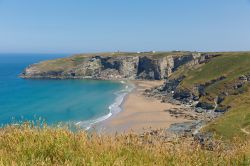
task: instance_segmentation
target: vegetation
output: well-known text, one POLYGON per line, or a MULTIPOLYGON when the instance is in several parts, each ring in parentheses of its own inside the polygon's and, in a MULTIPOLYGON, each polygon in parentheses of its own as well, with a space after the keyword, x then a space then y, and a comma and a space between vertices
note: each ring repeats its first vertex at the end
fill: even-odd
MULTIPOLYGON (((222 76, 226 76, 226 82, 231 81, 238 78, 240 76, 249 72, 250 72, 250 53, 240 53, 238 54, 225 54, 221 56, 214 58, 208 63, 199 67, 200 68, 194 68, 185 73, 186 78, 183 81, 181 85, 186 88, 190 88, 190 87, 195 85, 196 84, 203 84, 210 81, 218 78, 222 76)), ((209 87, 208 92, 212 91, 214 92, 218 90, 222 86, 223 82, 220 82, 220 84, 217 84, 212 87, 209 87)))
POLYGON ((0 129, 0 164, 3 165, 151 165, 210 165, 250 165, 250 141, 227 144, 219 142, 214 142, 213 149, 209 149, 191 140, 179 140, 168 142, 160 137, 148 134, 143 137, 134 134, 122 135, 113 137, 105 136, 91 135, 84 132, 76 132, 74 133, 65 128, 34 127, 32 124, 27 123, 22 125, 12 125, 0 129))
POLYGON ((76 60, 69 58, 61 58, 59 59, 51 60, 40 62, 37 66, 36 64, 36 68, 37 68, 42 71, 46 72, 47 71, 56 71, 54 72, 65 71, 63 70, 68 69, 72 67, 73 66, 75 66, 78 60, 78 58, 76 58, 76 60))
POLYGON ((36 68, 41 71, 46 72, 50 71, 57 72, 63 71, 74 68, 75 67, 80 64, 88 57, 100 55, 98 56, 110 56, 114 57, 121 56, 148 56, 152 57, 159 58, 171 55, 176 56, 180 56, 191 53, 189 52, 143 52, 139 53, 135 52, 112 52, 114 53, 109 53, 81 54, 77 54, 66 58, 62 58, 51 60, 44 61, 37 64, 36 63, 36 68))
POLYGON ((239 78, 242 76, 250 75, 250 53, 246 52, 241 52, 237 53, 220 53, 221 55, 209 61, 208 63, 193 67, 184 66, 177 71, 172 75, 172 78, 177 78, 184 74, 185 78, 181 83, 178 88, 188 90, 197 95, 198 92, 196 87, 200 85, 204 85, 204 94, 200 98, 200 102, 206 102, 204 103, 214 104, 216 98, 220 98, 221 101, 218 101, 218 109, 230 108, 228 112, 227 112, 217 120, 206 127, 206 130, 213 131, 227 139, 231 139, 235 136, 239 136, 242 138, 249 138, 250 132, 250 87, 249 81, 245 81, 243 85, 242 82, 239 78))
POLYGON ((213 131, 225 137, 226 138, 232 138, 236 136, 238 136, 246 140, 250 138, 250 109, 250 92, 249 89, 246 93, 239 95, 235 96, 231 96, 227 98, 226 99, 223 103, 226 105, 230 105, 231 109, 227 112, 221 117, 213 122, 210 123, 205 129, 208 131, 213 131))
MULTIPOLYGON (((215 101, 219 99, 217 110, 226 110, 230 108, 226 114, 211 124, 206 129, 209 131, 213 131, 219 134, 224 138, 231 139, 237 135, 243 138, 249 137, 250 129, 249 124, 250 110, 249 97, 250 80, 236 88, 235 87, 240 82, 239 77, 243 75, 250 75, 250 52, 222 52, 220 53, 210 53, 213 54, 219 54, 220 56, 211 59, 208 63, 204 63, 199 65, 184 65, 172 74, 171 79, 177 78, 184 75, 185 77, 177 88, 181 90, 187 90, 200 97, 200 102, 209 104, 210 105, 215 105, 215 101), (196 86, 204 85, 204 94, 201 95, 196 86)), ((42 71, 54 71, 60 73, 60 71, 68 71, 84 61, 86 57, 92 56, 95 54, 78 54, 70 57, 47 61, 42 62, 35 66, 42 71)), ((149 56, 158 58, 171 55, 178 56, 189 54, 191 52, 145 52, 141 53, 129 52, 100 53, 94 55, 109 56, 149 56)))
POLYGON ((192 53, 188 51, 181 51, 165 52, 156 52, 151 51, 147 52, 115 52, 109 53, 111 52, 103 53, 87 54, 79 54, 72 57, 82 56, 80 57, 86 57, 95 55, 106 56, 113 56, 111 57, 116 56, 148 56, 159 57, 163 57, 171 55, 176 56, 180 56, 192 53))
MULTIPOLYGON (((179 140, 168 142, 160 136, 147 135, 143 137, 132 134, 115 136, 115 137, 106 136, 90 135, 84 132, 72 132, 68 129, 62 128, 35 127, 31 124, 27 124, 15 126, 10 126, 0 129, 0 164, 3 165, 94 165, 250 165, 250 84, 250 52, 232 52, 230 53, 218 53, 220 56, 213 58, 207 63, 196 65, 184 65, 172 74, 170 79, 179 78, 184 75, 184 78, 176 89, 189 91, 199 96, 200 103, 216 104, 215 111, 227 110, 222 116, 207 125, 203 130, 216 133, 216 138, 221 137, 224 142, 218 141, 213 142, 213 149, 207 148, 192 140, 179 140), (203 87, 203 93, 197 87, 203 87), (242 76, 249 80, 240 79, 242 76)), ((42 62, 37 66, 44 71, 48 70, 59 71, 69 69, 82 63, 87 57, 94 54, 84 54, 65 58, 42 62)), ((176 52, 136 53, 120 53, 101 53, 102 56, 123 56, 127 55, 134 56, 148 56, 161 57, 171 55, 179 56, 184 54, 184 52, 176 52)))

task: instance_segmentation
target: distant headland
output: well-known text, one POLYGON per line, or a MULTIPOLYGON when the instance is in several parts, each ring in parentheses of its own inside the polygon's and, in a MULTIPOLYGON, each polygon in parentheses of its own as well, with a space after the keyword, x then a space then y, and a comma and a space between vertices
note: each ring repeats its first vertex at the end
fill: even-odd
MULTIPOLYGON (((249 135, 249 126, 244 126, 248 119, 243 119, 235 125, 234 121, 241 116, 245 116, 249 114, 249 107, 248 103, 250 90, 250 52, 191 52, 187 51, 159 52, 151 51, 149 52, 122 52, 87 54, 79 54, 64 58, 45 61, 28 66, 20 76, 26 79, 90 79, 113 80, 140 81, 163 81, 157 87, 154 83, 138 92, 146 97, 153 98, 164 103, 170 103, 175 105, 175 107, 166 107, 165 111, 174 118, 183 118, 182 123, 173 123, 166 127, 170 132, 182 134, 197 134, 201 129, 205 131, 218 133, 224 137, 230 138, 236 135, 249 135), (232 129, 229 132, 228 128, 232 129)), ((134 83, 141 88, 141 83, 134 83)))

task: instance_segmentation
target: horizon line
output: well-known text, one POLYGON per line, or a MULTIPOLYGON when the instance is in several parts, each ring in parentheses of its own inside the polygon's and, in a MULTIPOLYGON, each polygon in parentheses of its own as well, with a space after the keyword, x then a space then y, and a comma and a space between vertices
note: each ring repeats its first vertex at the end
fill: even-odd
POLYGON ((150 50, 144 51, 146 50, 140 51, 141 50, 135 51, 129 51, 118 50, 114 51, 98 51, 80 52, 70 52, 72 53, 66 52, 0 52, 0 54, 66 54, 70 55, 81 54, 90 54, 107 53, 136 53, 141 52, 139 53, 153 52, 157 53, 170 52, 192 52, 205 53, 228 52, 250 52, 250 50, 229 50, 211 51, 203 51, 185 50, 162 50, 150 50))

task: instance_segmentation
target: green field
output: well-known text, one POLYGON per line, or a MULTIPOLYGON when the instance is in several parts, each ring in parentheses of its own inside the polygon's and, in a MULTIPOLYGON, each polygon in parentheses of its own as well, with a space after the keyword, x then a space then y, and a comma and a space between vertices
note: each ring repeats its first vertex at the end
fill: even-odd
POLYGON ((249 89, 246 93, 235 96, 231 96, 226 99, 223 103, 223 104, 232 106, 231 107, 231 109, 221 117, 213 122, 210 123, 205 129, 208 131, 213 131, 222 136, 226 138, 232 138, 240 136, 241 138, 248 139, 250 138, 250 93, 249 89))

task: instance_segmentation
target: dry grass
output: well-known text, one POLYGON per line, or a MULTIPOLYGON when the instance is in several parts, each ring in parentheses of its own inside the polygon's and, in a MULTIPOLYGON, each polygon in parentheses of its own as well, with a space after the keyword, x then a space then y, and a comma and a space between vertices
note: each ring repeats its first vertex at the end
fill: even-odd
POLYGON ((226 145, 222 143, 217 143, 212 151, 202 147, 196 142, 188 140, 178 140, 170 142, 165 141, 159 137, 147 135, 143 137, 134 134, 116 136, 112 137, 106 136, 89 135, 84 132, 78 132, 74 133, 65 128, 55 128, 43 127, 39 128, 29 124, 23 124, 25 125, 10 126, 0 129, 0 164, 3 165, 151 165, 223 165, 246 165, 250 164, 249 156, 250 142, 239 142, 235 144, 226 145))

